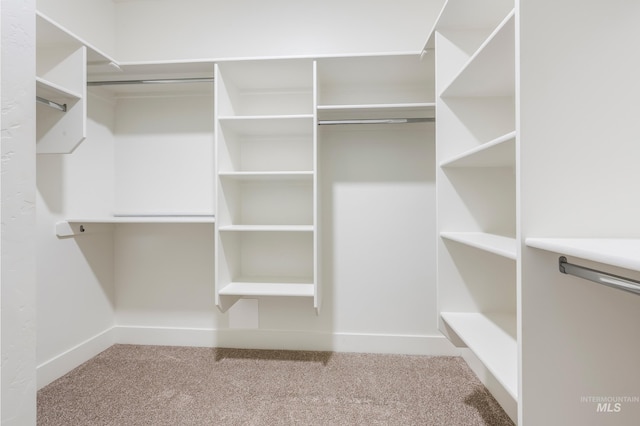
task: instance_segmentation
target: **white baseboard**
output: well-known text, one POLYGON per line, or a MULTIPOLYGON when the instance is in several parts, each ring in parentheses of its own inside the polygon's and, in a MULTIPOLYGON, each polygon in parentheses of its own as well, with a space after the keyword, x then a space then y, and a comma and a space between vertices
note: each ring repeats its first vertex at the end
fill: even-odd
POLYGON ((116 330, 116 342, 123 344, 216 347, 259 349, 309 350, 320 351, 353 352, 449 356, 460 355, 460 350, 456 348, 443 336, 372 334, 348 333, 334 333, 299 331, 246 329, 207 329, 152 327, 118 326, 116 330))
POLYGON ((460 350, 456 348, 443 336, 335 333, 271 330, 241 329, 226 329, 222 330, 210 329, 130 326, 115 326, 37 366, 37 388, 42 388, 98 354, 114 344, 127 344, 177 346, 220 347, 252 349, 270 349, 400 354, 438 356, 454 356, 460 354, 460 350))
POLYGON ((37 366, 36 377, 37 389, 40 389, 87 361, 116 343, 115 327, 112 327, 83 342, 45 362, 37 366))

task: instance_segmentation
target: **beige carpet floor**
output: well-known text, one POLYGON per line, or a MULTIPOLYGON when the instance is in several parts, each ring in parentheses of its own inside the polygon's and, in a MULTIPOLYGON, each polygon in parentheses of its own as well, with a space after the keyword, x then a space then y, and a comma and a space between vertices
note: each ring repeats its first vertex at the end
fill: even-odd
POLYGON ((115 345, 38 392, 38 425, 133 425, 438 425, 511 425, 509 418, 461 359, 456 357, 436 357, 339 353, 198 348, 125 345, 115 345))

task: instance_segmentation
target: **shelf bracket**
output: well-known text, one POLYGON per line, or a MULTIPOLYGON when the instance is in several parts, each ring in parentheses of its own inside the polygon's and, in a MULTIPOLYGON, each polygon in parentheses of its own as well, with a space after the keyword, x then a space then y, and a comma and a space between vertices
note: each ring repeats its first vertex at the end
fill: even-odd
POLYGON ((85 233, 88 231, 86 226, 82 224, 78 223, 73 223, 65 221, 60 221, 56 223, 55 228, 56 235, 59 237, 70 237, 85 233))

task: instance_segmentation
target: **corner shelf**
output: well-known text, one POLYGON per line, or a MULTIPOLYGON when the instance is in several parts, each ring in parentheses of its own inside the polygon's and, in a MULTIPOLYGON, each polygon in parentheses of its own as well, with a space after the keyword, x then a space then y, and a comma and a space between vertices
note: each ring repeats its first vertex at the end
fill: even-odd
POLYGON ((507 391, 513 399, 517 401, 518 383, 518 362, 516 333, 517 325, 515 314, 441 312, 441 316, 444 321, 487 368, 507 391))
POLYGON ((485 41, 467 63, 441 93, 441 97, 467 97, 498 96, 513 96, 515 89, 515 11, 512 10, 489 37, 485 41))
POLYGON ((515 164, 515 145, 516 131, 508 133, 493 140, 445 161, 440 164, 441 167, 513 167, 515 164))
POLYGON ((535 238, 531 237, 525 239, 525 244, 529 247, 540 249, 552 252, 576 257, 617 267, 624 268, 636 271, 640 271, 640 238, 535 238))
POLYGON ((513 260, 517 260, 517 248, 516 239, 512 238, 488 233, 476 232, 441 232, 440 237, 463 244, 513 260))

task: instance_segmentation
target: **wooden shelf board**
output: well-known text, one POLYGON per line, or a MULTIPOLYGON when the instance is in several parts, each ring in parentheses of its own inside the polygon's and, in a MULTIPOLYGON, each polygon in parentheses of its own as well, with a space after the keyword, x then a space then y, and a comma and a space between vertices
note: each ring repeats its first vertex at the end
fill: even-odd
POLYGON ((266 232, 314 232, 314 225, 228 225, 226 226, 220 226, 218 229, 223 232, 236 232, 234 231, 243 232, 255 232, 253 231, 266 232))
POLYGON ((215 219, 214 216, 111 216, 113 217, 91 218, 72 218, 66 219, 66 222, 71 223, 141 223, 215 223, 215 219))
POLYGON ((307 135, 311 136, 313 132, 313 120, 314 116, 311 114, 304 114, 300 115, 280 115, 258 116, 222 116, 218 118, 220 124, 225 129, 230 129, 239 134, 264 137, 268 136, 295 135, 307 135))
POLYGON ((441 167, 515 167, 515 142, 516 132, 513 131, 461 154, 441 163, 441 167))
POLYGON ((507 237, 493 234, 478 232, 441 232, 440 237, 454 241, 507 258, 514 260, 517 258, 517 247, 515 238, 507 237))
POLYGON ((90 63, 117 63, 114 59, 85 40, 72 33, 44 14, 36 10, 36 41, 38 45, 65 45, 87 46, 87 61, 90 63))
POLYGON ((313 284, 305 283, 285 283, 263 282, 232 282, 224 287, 219 291, 219 295, 224 296, 252 296, 256 297, 263 296, 276 296, 299 297, 313 297, 315 290, 313 284))
POLYGON ((446 323, 489 370, 513 398, 517 401, 518 385, 518 368, 517 329, 516 314, 492 314, 472 313, 442 312, 441 317, 446 323))
POLYGON ((311 180, 315 174, 311 171, 280 171, 264 172, 219 172, 218 175, 221 178, 225 178, 239 180, 255 181, 266 180, 311 180))
POLYGON ((59 85, 40 77, 36 77, 36 95, 46 99, 58 102, 70 102, 80 100, 83 96, 76 92, 67 89, 59 85))
POLYGON ((530 247, 557 253, 563 255, 572 256, 617 267, 628 269, 636 271, 640 271, 640 238, 535 238, 531 237, 525 239, 525 244, 530 247))
POLYGON ((514 10, 509 14, 472 56, 458 74, 442 92, 441 97, 471 97, 494 96, 513 96, 515 92, 515 25, 514 10))

